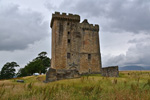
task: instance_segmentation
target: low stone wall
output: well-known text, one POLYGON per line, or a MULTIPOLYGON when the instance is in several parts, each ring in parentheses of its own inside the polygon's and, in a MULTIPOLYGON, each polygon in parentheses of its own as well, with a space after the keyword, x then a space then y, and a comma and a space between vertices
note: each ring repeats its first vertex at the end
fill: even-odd
POLYGON ((76 78, 80 77, 80 75, 77 69, 67 69, 69 70, 63 69, 58 69, 58 70, 51 68, 50 67, 46 74, 46 82, 50 82, 59 80, 66 79, 76 78))
POLYGON ((119 75, 118 66, 108 66, 110 67, 105 67, 101 69, 101 72, 102 76, 109 77, 119 77, 119 75))

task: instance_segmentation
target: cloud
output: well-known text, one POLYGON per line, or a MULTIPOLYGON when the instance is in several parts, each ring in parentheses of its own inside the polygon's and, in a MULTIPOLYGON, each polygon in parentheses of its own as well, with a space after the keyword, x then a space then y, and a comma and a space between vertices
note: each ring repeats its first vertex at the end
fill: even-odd
POLYGON ((48 36, 49 24, 42 21, 43 17, 42 17, 41 13, 36 12, 32 11, 29 9, 22 11, 19 9, 19 5, 12 4, 8 4, 7 6, 2 5, 2 9, 0 9, 0 21, 2 25, 1 24, 0 31, 0 50, 6 51, 10 51, 23 49, 27 48, 29 44, 33 44, 36 41, 38 41, 48 36))
MULTIPOLYGON (((149 34, 150 32, 150 27, 149 29, 150 23, 150 1, 148 0, 91 0, 75 0, 71 1, 69 0, 65 0, 58 6, 60 7, 55 7, 55 10, 62 12, 71 12, 79 14, 84 18, 87 18, 93 21, 93 22, 97 22, 99 25, 103 27, 103 31, 112 32, 132 32, 136 34, 137 33, 144 32, 149 34)), ((51 7, 51 5, 47 5, 47 7, 51 7)))
POLYGON ((135 40, 138 41, 134 44, 137 44, 133 47, 128 49, 128 52, 126 53, 126 57, 128 60, 127 59, 125 63, 129 65, 136 64, 142 65, 145 66, 149 66, 150 64, 150 60, 149 62, 150 56, 150 52, 149 54, 150 48, 150 41, 149 37, 147 38, 145 38, 144 42, 143 39, 135 40))
POLYGON ((50 36, 48 37, 42 39, 42 40, 34 42, 34 43, 29 45, 26 49, 22 50, 6 51, 0 51, 0 58, 1 56, 0 63, 1 61, 0 66, 0 71, 1 69, 6 62, 10 62, 14 61, 18 63, 22 69, 28 62, 29 64, 29 61, 31 61, 35 58, 37 57, 40 52, 45 51, 47 52, 49 57, 51 57, 50 51, 51 47, 50 49, 51 45, 50 36))
POLYGON ((126 53, 127 54, 122 54, 115 56, 117 55, 103 55, 103 58, 106 58, 103 60, 104 66, 116 65, 119 65, 120 67, 125 66, 129 66, 133 65, 145 67, 150 65, 150 60, 149 62, 150 56, 150 52, 149 54, 150 48, 150 37, 148 34, 146 38, 134 39, 129 41, 128 43, 131 44, 135 44, 130 47, 129 48, 126 53))
POLYGON ((113 66, 117 66, 115 65, 122 66, 123 64, 124 59, 125 61, 125 55, 123 54, 121 54, 117 56, 113 56, 108 54, 109 55, 105 55, 101 57, 105 59, 102 59, 102 67, 113 66))

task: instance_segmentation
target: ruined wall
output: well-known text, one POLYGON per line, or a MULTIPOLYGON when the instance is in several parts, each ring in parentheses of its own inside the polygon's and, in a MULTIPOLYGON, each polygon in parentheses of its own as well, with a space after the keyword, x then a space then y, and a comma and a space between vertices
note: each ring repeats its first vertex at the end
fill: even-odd
POLYGON ((65 69, 57 69, 49 68, 49 69, 46 74, 46 78, 45 82, 50 82, 64 79, 78 78, 80 77, 79 71, 76 69, 67 69, 69 70, 65 69))
POLYGON ((109 66, 111 67, 106 67, 101 69, 101 72, 102 76, 111 77, 119 77, 119 75, 118 66, 109 66))
POLYGON ((100 72, 101 66, 101 58, 99 42, 99 33, 98 35, 99 30, 99 26, 97 25, 95 25, 89 24, 87 20, 84 20, 81 24, 80 21, 80 16, 78 15, 71 15, 73 14, 66 15, 65 13, 61 14, 57 12, 56 13, 52 15, 51 25, 52 31, 52 59, 51 64, 52 68, 59 69, 69 69, 72 67, 76 67, 79 71, 81 73, 96 73, 100 72))

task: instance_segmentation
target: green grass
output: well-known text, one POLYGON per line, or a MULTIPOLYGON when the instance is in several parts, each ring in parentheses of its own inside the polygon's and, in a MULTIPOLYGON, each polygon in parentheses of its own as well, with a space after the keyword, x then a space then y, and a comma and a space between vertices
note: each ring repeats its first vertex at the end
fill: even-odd
POLYGON ((38 76, 31 76, 27 77, 19 78, 25 80, 25 83, 17 83, 16 80, 18 79, 2 80, 0 82, 0 100, 150 100, 150 71, 123 71, 118 75, 121 76, 117 78, 103 77, 100 74, 83 76, 81 78, 73 79, 69 79, 57 81, 49 83, 43 83, 43 80, 45 80, 45 76, 44 75, 38 76))

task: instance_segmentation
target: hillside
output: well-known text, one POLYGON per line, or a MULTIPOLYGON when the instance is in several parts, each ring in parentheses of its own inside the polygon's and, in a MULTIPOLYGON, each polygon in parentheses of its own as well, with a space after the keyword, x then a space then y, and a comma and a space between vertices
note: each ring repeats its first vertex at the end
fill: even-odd
POLYGON ((122 67, 119 67, 119 70, 145 70, 145 68, 140 66, 126 66, 122 67))
POLYGON ((119 67, 120 72, 121 71, 126 70, 130 71, 128 70, 150 70, 150 67, 146 67, 138 66, 125 66, 123 67, 119 67))
POLYGON ((140 100, 150 100, 150 72, 148 71, 121 71, 120 73, 120 77, 116 78, 113 78, 103 77, 100 75, 96 75, 82 76, 81 78, 73 79, 62 80, 54 82, 48 83, 43 83, 43 80, 45 80, 45 75, 37 76, 31 76, 27 77, 19 78, 25 81, 25 83, 19 83, 15 82, 19 79, 1 80, 0 81, 0 100, 124 100, 140 100))

